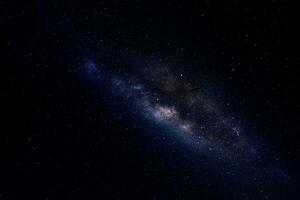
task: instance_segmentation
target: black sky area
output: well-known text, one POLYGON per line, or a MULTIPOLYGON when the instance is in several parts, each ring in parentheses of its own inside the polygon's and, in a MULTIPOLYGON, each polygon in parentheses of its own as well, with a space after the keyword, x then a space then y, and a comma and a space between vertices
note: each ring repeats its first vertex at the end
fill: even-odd
POLYGON ((0 19, 3 35, 1 41, 1 80, 0 95, 1 99, 0 166, 0 199, 184 199, 299 199, 300 138, 299 133, 300 106, 299 99, 299 52, 294 29, 298 24, 290 25, 295 9, 284 0, 256 1, 214 1, 210 0, 196 1, 75 1, 39 0, 35 2, 0 2, 0 19), (260 158, 248 172, 245 168, 215 161, 210 155, 196 153, 185 144, 172 137, 172 132, 142 118, 133 111, 130 104, 115 97, 116 91, 108 91, 110 87, 88 82, 82 74, 82 68, 88 60, 94 63, 99 69, 121 77, 140 76, 137 69, 142 68, 147 61, 173 67, 182 72, 209 97, 213 99, 228 116, 237 116, 244 133, 256 148, 260 158))

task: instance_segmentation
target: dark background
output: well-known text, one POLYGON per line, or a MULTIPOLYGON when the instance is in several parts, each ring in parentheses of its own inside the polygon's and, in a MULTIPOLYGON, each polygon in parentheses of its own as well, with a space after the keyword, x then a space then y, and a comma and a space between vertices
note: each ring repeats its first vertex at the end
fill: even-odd
POLYGON ((299 101, 299 53, 294 35, 295 24, 289 25, 295 9, 285 1, 260 1, 248 3, 244 1, 117 1, 67 1, 12 2, 1 2, 1 24, 4 35, 1 40, 2 59, 1 72, 1 152, 0 199, 188 199, 279 199, 299 199, 299 156, 300 152, 299 133, 300 106, 299 101), (189 151, 185 150, 170 153, 163 143, 156 144, 159 139, 147 136, 143 137, 143 133, 156 128, 136 119, 125 105, 115 103, 113 99, 82 80, 76 70, 86 58, 97 58, 97 51, 105 48, 109 43, 112 63, 117 57, 118 48, 130 48, 138 57, 151 56, 155 59, 163 59, 169 63, 184 63, 187 71, 194 75, 204 77, 216 88, 214 92, 222 98, 224 105, 230 104, 228 110, 241 116, 246 121, 245 128, 251 127, 251 135, 264 145, 262 154, 267 154, 267 159, 263 165, 279 165, 288 178, 287 188, 282 191, 264 182, 243 188, 231 183, 226 176, 213 175, 213 170, 207 170, 205 159, 200 162, 193 157, 188 158, 189 151))

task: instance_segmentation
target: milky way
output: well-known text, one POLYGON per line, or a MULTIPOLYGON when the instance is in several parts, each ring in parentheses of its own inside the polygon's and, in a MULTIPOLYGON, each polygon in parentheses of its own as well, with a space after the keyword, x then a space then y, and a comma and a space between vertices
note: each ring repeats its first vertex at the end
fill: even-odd
POLYGON ((216 153, 219 158, 226 159, 235 160, 235 158, 249 158, 254 155, 255 150, 246 139, 246 135, 241 130, 239 123, 234 116, 227 116, 222 111, 214 100, 206 96, 201 87, 192 83, 184 73, 176 73, 171 67, 152 64, 148 64, 144 67, 139 67, 138 72, 131 75, 116 74, 103 69, 96 63, 89 60, 85 62, 84 66, 85 72, 91 80, 95 80, 100 89, 103 80, 108 83, 109 87, 113 94, 122 97, 120 101, 124 101, 129 102, 133 105, 132 109, 149 120, 169 128, 172 133, 183 137, 193 148, 200 149, 203 151, 216 153))

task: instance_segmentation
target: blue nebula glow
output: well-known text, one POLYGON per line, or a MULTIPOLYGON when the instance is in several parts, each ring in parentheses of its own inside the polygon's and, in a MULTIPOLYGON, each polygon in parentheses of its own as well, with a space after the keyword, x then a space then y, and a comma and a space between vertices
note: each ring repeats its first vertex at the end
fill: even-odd
POLYGON ((88 78, 92 80, 101 80, 101 74, 98 66, 91 60, 86 60, 84 64, 84 71, 87 77, 88 78))

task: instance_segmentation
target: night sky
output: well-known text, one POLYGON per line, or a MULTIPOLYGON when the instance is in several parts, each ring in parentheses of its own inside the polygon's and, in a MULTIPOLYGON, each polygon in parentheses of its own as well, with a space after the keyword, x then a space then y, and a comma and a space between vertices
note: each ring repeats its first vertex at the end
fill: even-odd
POLYGON ((0 3, 0 23, 6 27, 1 42, 2 46, 1 101, 1 126, 0 199, 150 199, 154 200, 231 199, 300 199, 300 132, 299 72, 299 52, 293 50, 291 31, 288 18, 293 10, 284 0, 261 1, 248 3, 236 0, 216 1, 207 0, 199 1, 121 1, 38 0, 38 2, 0 3))

